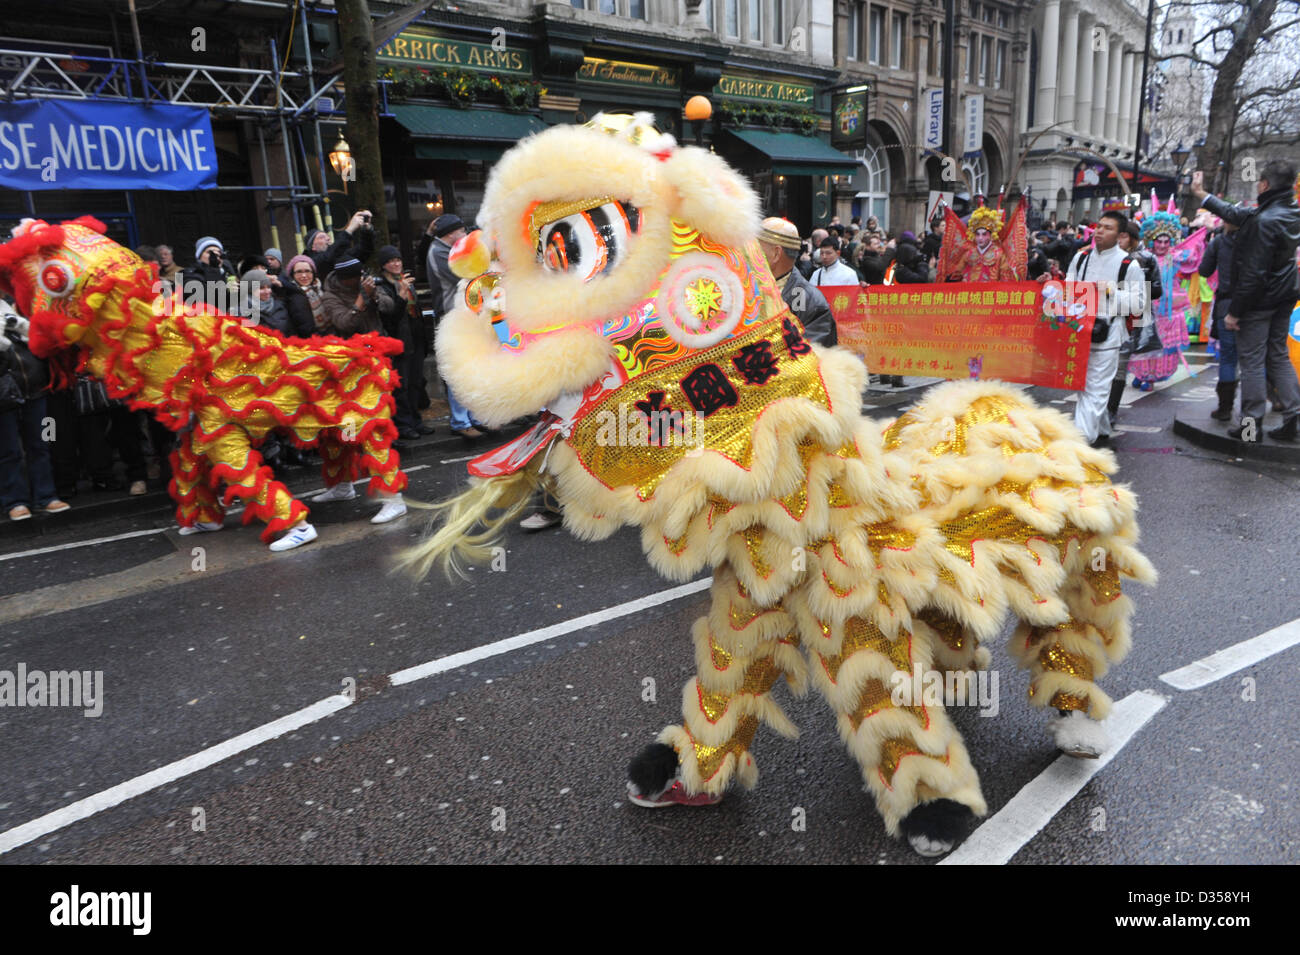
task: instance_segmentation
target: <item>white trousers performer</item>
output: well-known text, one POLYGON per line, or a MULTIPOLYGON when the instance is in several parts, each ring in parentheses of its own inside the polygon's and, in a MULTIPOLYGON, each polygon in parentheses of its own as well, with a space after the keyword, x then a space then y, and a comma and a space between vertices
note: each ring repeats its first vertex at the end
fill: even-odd
POLYGON ((1112 382, 1118 368, 1120 356, 1119 351, 1126 332, 1123 318, 1111 318, 1108 338, 1102 343, 1093 344, 1090 349, 1085 388, 1080 392, 1075 413, 1075 424, 1087 442, 1092 443, 1102 435, 1110 436, 1112 432, 1107 408, 1112 382))

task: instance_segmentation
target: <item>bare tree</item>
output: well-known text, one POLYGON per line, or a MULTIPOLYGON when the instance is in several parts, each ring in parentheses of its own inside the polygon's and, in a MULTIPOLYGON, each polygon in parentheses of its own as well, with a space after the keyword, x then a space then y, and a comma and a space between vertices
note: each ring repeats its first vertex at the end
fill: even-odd
POLYGON ((1191 52, 1173 55, 1170 59, 1184 59, 1213 68, 1216 77, 1210 94, 1204 145, 1199 149, 1199 162, 1215 192, 1226 190, 1232 171, 1235 150, 1244 143, 1297 134, 1294 124, 1288 131, 1283 125, 1295 117, 1286 105, 1300 88, 1300 67, 1294 52, 1295 35, 1300 28, 1300 0, 1230 0, 1221 3, 1202 0, 1175 0, 1168 8, 1196 12, 1201 35, 1193 42, 1191 52))
POLYGON ((388 232, 379 140, 378 95, 374 35, 371 15, 366 0, 336 0, 342 53, 348 140, 356 163, 355 195, 358 208, 368 208, 372 214, 372 225, 378 241, 387 242, 388 232))

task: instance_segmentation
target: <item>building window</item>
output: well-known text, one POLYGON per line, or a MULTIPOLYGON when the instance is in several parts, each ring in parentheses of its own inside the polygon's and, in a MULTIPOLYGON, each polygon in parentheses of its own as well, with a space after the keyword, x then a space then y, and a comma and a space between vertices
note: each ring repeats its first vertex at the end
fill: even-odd
POLYGON ((904 65, 905 32, 906 16, 900 13, 894 13, 892 19, 890 54, 890 66, 895 69, 902 69, 904 65))
POLYGON ((646 19, 646 0, 629 0, 629 17, 642 20, 646 19))
POLYGON ((747 0, 747 14, 748 24, 747 35, 750 40, 762 42, 762 10, 763 0, 747 0))
POLYGON ((996 12, 992 7, 986 6, 982 10, 982 18, 983 22, 991 24, 995 23, 996 12))
POLYGON ((1039 55, 1037 34, 1030 30, 1030 44, 1028 68, 1029 72, 1029 95, 1027 121, 1030 128, 1035 125, 1036 117, 1036 103, 1038 63, 1039 55))
POLYGON ((992 48, 992 39, 987 36, 981 38, 979 70, 979 85, 984 86, 989 85, 992 48))
POLYGON ((739 0, 724 0, 725 6, 725 27, 727 36, 732 37, 739 37, 739 0))
POLYGON ((1183 35, 1184 31, 1180 28, 1177 32, 1177 41, 1180 45, 1183 41, 1183 35))
POLYGON ((932 20, 931 27, 931 38, 930 49, 931 53, 929 74, 936 76, 942 75, 943 67, 943 47, 944 29, 942 23, 932 20))
POLYGON ((862 5, 858 3, 851 3, 849 10, 849 15, 847 45, 847 58, 851 60, 861 60, 862 18, 862 5))
POLYGON ((972 196, 977 195, 988 196, 989 184, 989 174, 987 162, 982 151, 971 159, 962 161, 962 168, 970 184, 972 191, 972 196))
POLYGON ((616 13, 616 0, 599 0, 599 12, 610 14, 616 13))
POLYGON ((866 149, 854 152, 861 165, 853 180, 856 192, 855 197, 859 202, 858 214, 864 224, 869 216, 875 215, 882 230, 889 230, 889 202, 890 180, 888 163, 884 149, 869 143, 866 149))
POLYGON ((970 6, 970 15, 973 20, 978 21, 980 16, 980 4, 976 2, 972 2, 970 6))
POLYGON ((977 77, 977 64, 979 52, 979 39, 978 34, 972 32, 968 43, 966 59, 967 61, 966 79, 968 83, 975 84, 977 77))
POLYGON ((1009 21, 1008 14, 1004 11, 998 11, 998 27, 1003 30, 1007 30, 1009 27, 1009 21))
POLYGON ((872 6, 870 10, 869 35, 869 62, 878 65, 882 63, 884 59, 883 55, 885 27, 885 11, 882 7, 872 6))
POLYGON ((785 47, 787 39, 785 35, 783 0, 773 0, 772 13, 772 44, 779 47, 785 47))
POLYGON ((1008 50, 1008 42, 1004 40, 999 40, 997 44, 995 68, 995 87, 1002 90, 1005 86, 1006 72, 1006 62, 1008 50))

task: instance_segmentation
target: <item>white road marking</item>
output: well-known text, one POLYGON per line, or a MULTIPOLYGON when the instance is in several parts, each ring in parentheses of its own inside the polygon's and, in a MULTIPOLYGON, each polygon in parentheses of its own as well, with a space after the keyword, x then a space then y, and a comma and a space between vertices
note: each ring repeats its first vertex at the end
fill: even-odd
POLYGON ((161 767, 78 801, 0 834, 0 855, 50 833, 213 765, 256 746, 326 717, 350 705, 352 701, 346 695, 335 695, 199 752, 161 767))
POLYGON ((156 528, 147 530, 135 531, 107 537, 49 546, 21 552, 0 555, 0 562, 81 547, 90 546, 162 533, 168 528, 156 528))
POLYGON ((475 455, 467 455, 465 456, 442 460, 438 463, 443 464, 458 463, 470 460, 481 455, 475 455))
POLYGON ((1252 638, 1229 647, 1188 665, 1161 675, 1160 680, 1180 690, 1198 689, 1300 643, 1300 618, 1252 638))
POLYGON ((1138 433, 1147 434, 1154 434, 1163 432, 1165 428, 1154 426, 1126 425, 1120 424, 1113 426, 1113 429, 1120 432, 1138 433))
MULTIPOLYGON (((352 701, 342 694, 325 699, 226 741, 117 785, 0 834, 0 855, 140 795, 207 768, 223 760, 324 718, 350 705, 352 701)), ((713 583, 710 577, 588 614, 574 619, 439 659, 391 674, 390 680, 395 686, 408 683, 516 649, 625 616, 705 590, 713 583)))
POLYGON ((713 580, 709 577, 556 624, 440 658, 399 671, 390 675, 392 685, 402 685, 468 665, 481 660, 625 616, 705 590, 711 585, 713 580))
MULTIPOLYGON (((19 552, 0 555, 0 562, 55 552, 102 544, 111 542, 163 533, 175 528, 165 527, 129 532, 117 535, 81 541, 77 541, 19 552)), ((294 494, 297 499, 308 498, 323 492, 326 488, 322 487, 294 494)), ((405 474, 429 468, 430 465, 422 464, 401 469, 405 474)), ((237 516, 243 512, 245 508, 241 506, 226 511, 226 517, 237 516)), ((368 482, 370 478, 364 478, 351 483, 355 485, 368 482)))
POLYGON ((1111 714, 1104 723, 1111 742, 1110 748, 1098 759, 1080 759, 1063 754, 1024 787, 999 811, 980 826, 952 853, 941 861, 940 865, 1004 865, 1052 820, 1054 816, 1096 775, 1111 761, 1132 738, 1168 702, 1167 698, 1147 689, 1133 693, 1114 704, 1111 714))

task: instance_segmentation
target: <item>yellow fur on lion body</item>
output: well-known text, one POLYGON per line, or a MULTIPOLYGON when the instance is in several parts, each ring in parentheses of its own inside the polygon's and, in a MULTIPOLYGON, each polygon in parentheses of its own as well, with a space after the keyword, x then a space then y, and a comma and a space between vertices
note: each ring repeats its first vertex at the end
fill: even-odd
MULTIPOLYGON (((1115 457, 1088 447, 1064 415, 1035 405, 1016 389, 996 382, 952 382, 933 388, 919 405, 888 427, 861 416, 866 369, 852 353, 812 346, 812 361, 788 339, 777 363, 779 394, 756 411, 741 437, 706 432, 703 448, 684 455, 651 448, 625 468, 617 450, 597 449, 587 420, 579 420, 547 449, 545 463, 568 530, 580 539, 598 541, 629 525, 638 527, 650 565, 670 580, 685 580, 713 567, 713 604, 691 633, 698 674, 683 689, 684 722, 659 734, 677 752, 687 791, 720 793, 733 779, 749 787, 758 779, 749 745, 760 722, 788 736, 797 732, 768 692, 780 676, 799 694, 816 685, 836 711, 841 735, 860 764, 890 832, 921 802, 948 797, 982 815, 986 807, 965 747, 941 707, 897 705, 888 694, 892 677, 916 664, 956 670, 987 667, 987 647, 1011 611, 1022 621, 1011 640, 1012 655, 1032 671, 1031 702, 1105 718, 1111 702, 1094 682, 1129 651, 1131 602, 1119 592, 1120 576, 1154 584, 1156 571, 1137 549, 1136 498, 1127 488, 1110 484, 1115 457), (646 459, 663 464, 647 479, 627 480, 646 459)), ((758 227, 757 201, 745 183, 716 157, 689 147, 662 159, 589 131, 555 129, 526 141, 501 160, 486 189, 483 217, 498 253, 506 313, 517 328, 549 331, 521 352, 505 355, 486 319, 463 307, 443 318, 438 340, 440 369, 460 399, 488 424, 503 424, 597 380, 614 350, 600 334, 601 319, 649 300, 666 268, 664 236, 674 222, 693 227, 709 241, 748 251, 758 227), (541 271, 529 232, 519 227, 536 201, 582 200, 584 196, 628 198, 644 203, 645 227, 625 269, 587 281, 541 271), (571 172, 573 156, 584 158, 583 176, 571 172)), ((769 301, 774 283, 761 258, 744 252, 773 311, 746 333, 779 345, 784 303, 769 301)), ((627 381, 609 397, 637 398, 675 378, 666 370, 627 381)), ((689 357, 667 367, 683 371, 704 358, 689 357)))

